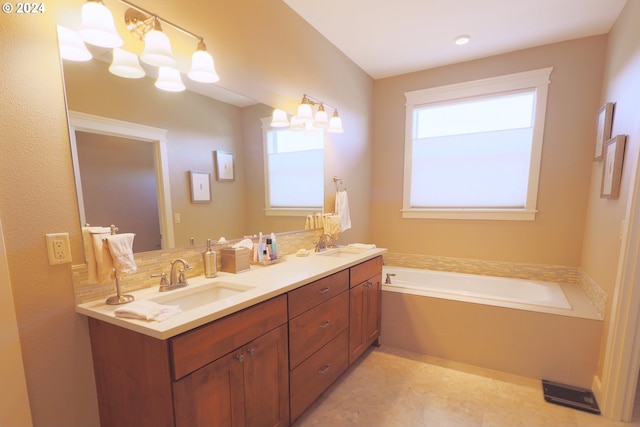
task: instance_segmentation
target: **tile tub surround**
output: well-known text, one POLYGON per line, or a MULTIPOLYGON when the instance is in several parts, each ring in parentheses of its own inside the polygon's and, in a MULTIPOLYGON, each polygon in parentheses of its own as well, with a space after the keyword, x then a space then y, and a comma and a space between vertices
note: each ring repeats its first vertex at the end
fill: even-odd
MULTIPOLYGON (((187 272, 187 278, 199 276, 204 274, 202 258, 202 254, 206 249, 206 244, 185 247, 141 253, 133 255, 138 268, 135 273, 125 275, 121 281, 122 293, 131 292, 159 285, 159 278, 151 278, 151 274, 165 272, 168 276, 171 266, 171 262, 178 258, 183 258, 190 264, 193 269, 187 272)), ((115 294, 115 284, 100 285, 88 283, 88 270, 86 264, 72 265, 72 278, 76 304, 99 300, 115 294)), ((284 233, 276 233, 279 255, 283 256, 294 253, 301 248, 313 249, 319 238, 323 233, 321 229, 315 230, 299 231, 284 233)), ((223 244, 214 243, 212 247, 217 253, 217 266, 219 272, 221 262, 220 249, 231 246, 243 239, 235 239, 223 244)))
POLYGON ((636 403, 632 423, 614 422, 604 417, 545 402, 539 381, 422 355, 382 345, 378 348, 372 348, 321 396, 294 425, 294 427, 328 426, 337 427, 569 427, 640 427, 640 403, 636 403))
POLYGON ((585 273, 578 268, 574 267, 555 266, 523 263, 515 263, 435 256, 416 254, 407 254, 388 252, 384 257, 385 265, 400 267, 404 267, 463 273, 544 281, 567 284, 573 284, 579 287, 586 296, 602 318, 604 317, 607 298, 607 294, 585 273))
POLYGON ((589 319, 437 298, 387 291, 383 287, 381 342, 392 347, 430 356, 536 379, 547 379, 590 389, 597 367, 603 322, 598 319, 589 319))

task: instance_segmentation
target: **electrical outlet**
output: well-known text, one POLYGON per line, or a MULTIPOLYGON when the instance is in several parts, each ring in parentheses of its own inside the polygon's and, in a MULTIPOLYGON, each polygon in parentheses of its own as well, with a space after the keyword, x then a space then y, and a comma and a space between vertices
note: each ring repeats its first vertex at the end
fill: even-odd
POLYGON ((46 242, 49 261, 49 265, 56 265, 68 263, 72 262, 71 255, 69 237, 69 233, 53 233, 51 234, 46 234, 46 242))

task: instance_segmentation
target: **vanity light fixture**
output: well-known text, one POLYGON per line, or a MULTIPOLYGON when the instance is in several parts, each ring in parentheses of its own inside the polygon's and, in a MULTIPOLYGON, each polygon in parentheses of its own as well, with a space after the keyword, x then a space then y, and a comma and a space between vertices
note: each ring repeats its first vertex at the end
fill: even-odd
POLYGON ((188 75, 191 80, 197 81, 203 83, 215 83, 220 79, 215 70, 213 57, 207 52, 206 45, 201 37, 198 42, 197 49, 192 56, 192 64, 188 75))
MULTIPOLYGON (((203 38, 157 15, 131 3, 126 0, 116 0, 129 7, 124 14, 125 25, 129 32, 137 38, 144 41, 144 49, 138 58, 146 64, 157 67, 159 76, 156 86, 162 89, 171 91, 184 90, 184 86, 173 54, 169 37, 163 31, 162 25, 166 25, 184 34, 197 40, 197 47, 191 58, 190 68, 187 74, 191 80, 202 83, 214 83, 220 80, 215 68, 213 58, 207 51, 203 38), (170 66, 171 70, 161 69, 170 66)), ((116 29, 112 14, 101 0, 87 0, 82 9, 82 23, 78 35, 84 42, 101 47, 117 48, 123 45, 123 41, 116 29)), ((109 69, 113 74, 128 78, 138 78, 144 76, 144 72, 137 59, 132 53, 114 49, 113 56, 113 61, 109 69)), ((71 59, 66 52, 63 58, 71 59)), ((63 47, 61 38, 61 53, 63 47)))
POLYGON ((111 73, 120 77, 135 79, 144 77, 145 73, 140 64, 137 55, 128 51, 118 48, 113 48, 113 56, 112 63, 109 69, 111 73))
POLYGON ((274 109, 272 117, 271 126, 280 128, 288 126, 290 130, 303 130, 308 133, 318 129, 326 128, 329 133, 340 133, 344 132, 341 119, 338 114, 337 108, 326 103, 304 94, 301 102, 297 110, 297 115, 291 117, 290 122, 287 118, 287 115, 285 111, 278 109, 274 109), (333 116, 329 119, 325 106, 333 109, 333 116), (313 111, 317 105, 317 109, 314 116, 313 111))
POLYGON ((109 48, 118 47, 124 43, 117 31, 115 27, 113 16, 107 7, 103 4, 101 0, 89 0, 82 6, 81 13, 81 26, 77 34, 86 42, 97 46, 109 48))
POLYGON ((143 52, 140 56, 140 59, 149 65, 161 67, 171 67, 175 66, 175 59, 174 59, 169 38, 163 31, 159 20, 157 16, 154 16, 153 25, 153 29, 144 35, 145 48, 143 52))
POLYGON ((59 46, 61 58, 73 61, 87 61, 91 60, 93 56, 84 43, 77 34, 76 32, 68 28, 58 25, 57 29, 59 41, 59 46))
POLYGON ((186 88, 181 78, 180 73, 177 69, 171 67, 161 66, 158 71, 158 77, 155 86, 160 89, 171 92, 180 92, 185 90, 186 88))

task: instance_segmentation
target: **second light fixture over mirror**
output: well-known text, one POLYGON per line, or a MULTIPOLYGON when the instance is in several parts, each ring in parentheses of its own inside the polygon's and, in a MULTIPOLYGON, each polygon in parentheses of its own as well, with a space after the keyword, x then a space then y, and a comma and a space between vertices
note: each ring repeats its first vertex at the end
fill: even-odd
POLYGON ((292 130, 299 130, 310 131, 313 129, 325 129, 331 133, 343 133, 342 121, 338 113, 337 108, 320 100, 313 98, 305 93, 297 110, 297 114, 289 119, 287 114, 284 110, 276 109, 273 112, 271 124, 272 127, 288 127, 292 130), (328 117, 325 107, 333 108, 333 114, 331 118, 328 117))
POLYGON ((207 50, 203 38, 155 14, 125 0, 116 0, 128 7, 123 16, 126 26, 130 33, 144 42, 144 50, 139 56, 120 47, 125 43, 117 31, 111 11, 99 0, 90 0, 82 6, 80 28, 76 31, 59 26, 62 59, 81 61, 90 60, 93 56, 84 43, 113 50, 111 65, 109 70, 112 74, 125 78, 141 78, 147 74, 139 62, 158 68, 156 86, 162 90, 175 92, 185 90, 185 86, 172 51, 171 42, 168 36, 164 33, 162 25, 168 26, 194 39, 198 43, 191 59, 190 69, 186 74, 192 81, 209 84, 219 81, 219 77, 215 69, 213 57, 207 50))

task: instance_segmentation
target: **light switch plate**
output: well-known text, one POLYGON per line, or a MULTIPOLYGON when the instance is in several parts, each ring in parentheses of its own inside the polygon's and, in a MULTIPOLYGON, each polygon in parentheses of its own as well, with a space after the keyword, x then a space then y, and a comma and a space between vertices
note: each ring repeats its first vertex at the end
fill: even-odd
POLYGON ((49 261, 49 265, 56 265, 68 263, 72 263, 70 245, 69 234, 65 232, 66 233, 56 233, 46 234, 46 243, 49 261))

